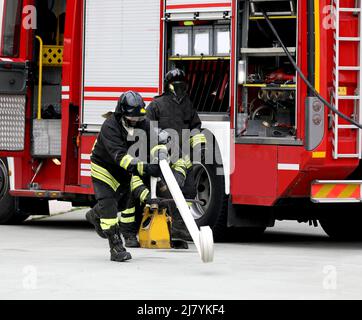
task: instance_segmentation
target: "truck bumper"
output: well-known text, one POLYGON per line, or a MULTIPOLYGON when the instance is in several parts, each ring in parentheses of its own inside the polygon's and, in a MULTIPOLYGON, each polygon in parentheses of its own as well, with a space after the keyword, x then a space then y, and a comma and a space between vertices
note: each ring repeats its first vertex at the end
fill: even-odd
POLYGON ((311 201, 317 203, 355 203, 362 202, 362 180, 341 180, 337 181, 329 180, 317 180, 312 183, 311 190, 311 201))

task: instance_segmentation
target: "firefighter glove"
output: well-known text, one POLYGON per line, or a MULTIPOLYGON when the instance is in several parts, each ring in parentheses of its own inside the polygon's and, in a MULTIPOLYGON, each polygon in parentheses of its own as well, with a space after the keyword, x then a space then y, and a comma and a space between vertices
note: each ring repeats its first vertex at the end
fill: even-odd
POLYGON ((178 185, 179 185, 180 188, 183 188, 185 183, 186 177, 182 174, 179 172, 174 172, 174 175, 178 185))
POLYGON ((150 207, 155 206, 159 207, 161 203, 161 200, 158 198, 151 198, 151 194, 149 194, 145 201, 145 204, 150 206, 152 206, 150 207))
POLYGON ((157 177, 161 177, 162 175, 162 173, 159 164, 144 164, 144 174, 147 176, 157 177))

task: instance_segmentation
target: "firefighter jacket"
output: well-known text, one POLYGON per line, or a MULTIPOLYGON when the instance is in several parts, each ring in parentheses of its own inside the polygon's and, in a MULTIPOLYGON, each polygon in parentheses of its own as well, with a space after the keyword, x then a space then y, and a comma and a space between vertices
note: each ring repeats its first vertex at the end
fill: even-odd
POLYGON ((147 116, 150 121, 158 121, 158 127, 163 130, 172 129, 177 131, 180 144, 180 157, 183 157, 187 163, 187 167, 190 168, 189 152, 186 151, 190 149, 187 145, 185 149, 185 144, 190 144, 192 148, 196 147, 197 145, 206 143, 205 134, 199 133, 188 135, 182 132, 185 128, 186 129, 191 131, 195 129, 200 132, 201 130, 201 122, 197 112, 194 107, 188 95, 187 95, 179 102, 174 95, 170 93, 165 93, 161 95, 154 98, 154 99, 147 108, 147 116))
MULTIPOLYGON (((91 157, 91 173, 92 177, 102 181, 110 186, 115 192, 120 185, 129 188, 130 182, 132 175, 137 175, 142 176, 144 173, 144 163, 140 160, 128 154, 128 150, 136 141, 129 141, 128 137, 129 133, 124 125, 120 124, 114 113, 103 123, 103 124, 100 132, 94 145, 91 157)), ((145 119, 139 129, 145 130, 145 134, 149 135, 149 121, 145 119)), ((146 138, 146 143, 149 141, 146 138)))
POLYGON ((181 138, 182 130, 185 129, 201 129, 201 122, 197 113, 190 99, 187 95, 179 102, 174 95, 167 93, 161 95, 154 98, 154 99, 147 108, 147 114, 148 118, 152 121, 158 121, 160 129, 173 129, 177 131, 181 138))

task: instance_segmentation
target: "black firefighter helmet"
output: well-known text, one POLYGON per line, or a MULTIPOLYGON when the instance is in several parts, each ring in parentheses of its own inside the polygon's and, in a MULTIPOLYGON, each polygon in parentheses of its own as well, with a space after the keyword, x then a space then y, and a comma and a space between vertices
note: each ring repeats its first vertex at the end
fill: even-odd
POLYGON ((182 99, 186 94, 187 91, 186 76, 184 71, 176 68, 176 69, 171 70, 166 74, 165 79, 165 91, 175 95, 178 100, 182 99))
POLYGON ((138 123, 146 119, 146 115, 145 104, 143 99, 139 93, 134 91, 127 91, 120 96, 115 112, 117 118, 119 122, 123 118, 127 125, 133 127, 137 126, 138 123))

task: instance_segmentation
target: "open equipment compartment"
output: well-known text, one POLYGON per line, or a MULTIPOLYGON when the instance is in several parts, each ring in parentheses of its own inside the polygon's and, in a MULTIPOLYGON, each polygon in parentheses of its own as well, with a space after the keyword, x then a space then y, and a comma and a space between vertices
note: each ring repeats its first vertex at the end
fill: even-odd
POLYGON ((33 157, 42 158, 49 158, 56 157, 60 158, 61 154, 61 117, 63 58, 65 21, 66 0, 45 0, 36 2, 36 7, 38 11, 37 20, 38 27, 35 32, 35 40, 37 44, 34 53, 36 63, 36 67, 34 73, 34 92, 32 104, 33 105, 32 118, 32 153, 33 157))
POLYGON ((185 71, 187 77, 188 87, 188 92, 198 112, 203 113, 227 113, 230 109, 230 57, 231 47, 230 18, 221 16, 216 19, 209 18, 204 16, 205 20, 196 19, 185 21, 174 21, 170 20, 166 25, 166 53, 167 57, 166 68, 166 72, 176 67, 185 71))
POLYGON ((263 139, 263 143, 272 144, 278 144, 288 140, 294 141, 296 136, 296 95, 297 89, 296 72, 276 39, 262 13, 262 9, 266 12, 290 53, 296 60, 297 46, 297 0, 290 1, 286 0, 273 1, 269 0, 239 0, 239 9, 238 65, 237 110, 237 127, 236 134, 240 143, 263 139))

